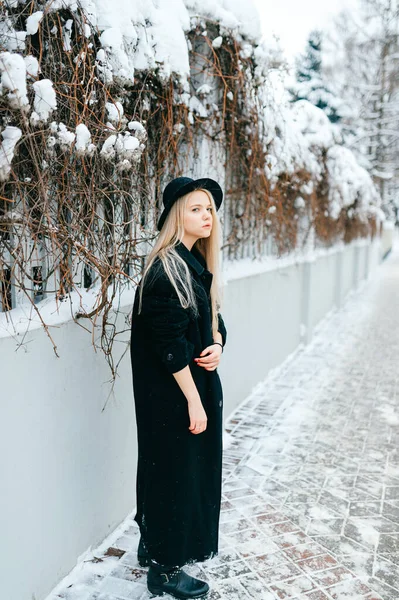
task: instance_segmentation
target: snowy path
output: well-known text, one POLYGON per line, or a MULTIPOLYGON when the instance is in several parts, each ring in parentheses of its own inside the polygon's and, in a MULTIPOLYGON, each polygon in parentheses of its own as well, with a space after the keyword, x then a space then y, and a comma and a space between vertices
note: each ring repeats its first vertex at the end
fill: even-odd
MULTIPOLYGON (((260 384, 234 414, 228 424, 231 440, 224 453, 224 492, 220 531, 220 555, 211 561, 186 567, 187 571, 209 581, 212 589, 206 600, 238 600, 250 598, 257 600, 399 600, 399 250, 398 246, 379 269, 372 282, 366 282, 349 298, 341 311, 330 316, 319 329, 311 344, 298 352, 260 384)), ((126 532, 112 543, 114 556, 106 556, 102 562, 86 562, 47 599, 64 598, 70 600, 129 600, 150 598, 145 585, 146 570, 139 568, 136 559, 138 532, 136 524, 130 520, 126 532)), ((99 558, 101 551, 92 551, 99 558)))

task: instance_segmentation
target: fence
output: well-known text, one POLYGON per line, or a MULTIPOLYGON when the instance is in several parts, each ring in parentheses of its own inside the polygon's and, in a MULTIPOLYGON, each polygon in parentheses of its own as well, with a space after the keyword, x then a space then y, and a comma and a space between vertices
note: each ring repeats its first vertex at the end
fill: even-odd
MULTIPOLYGON (((56 343, 59 359, 55 354, 42 326, 23 335, 0 337, 0 353, 3 371, 0 422, 0 449, 3 492, 0 498, 0 527, 3 545, 7 550, 3 557, 2 594, 8 600, 43 600, 57 582, 71 570, 80 556, 90 547, 94 548, 133 510, 135 500, 136 432, 130 361, 128 352, 122 359, 112 395, 107 364, 101 352, 94 353, 88 333, 71 321, 52 325, 52 335, 56 343), (24 576, 19 576, 23 564, 24 576)), ((223 313, 228 330, 228 342, 219 371, 223 385, 225 417, 248 395, 255 384, 266 376, 269 369, 283 361, 299 344, 310 340, 314 329, 329 310, 340 306, 348 293, 375 270, 381 259, 382 246, 377 238, 373 243, 366 240, 330 250, 307 261, 286 263, 277 260, 266 268, 251 261, 253 271, 244 276, 235 265, 224 264, 226 286, 223 313)), ((116 362, 128 348, 129 332, 125 327, 133 306, 129 303, 119 306, 116 317, 116 326, 127 331, 115 348, 116 362)))

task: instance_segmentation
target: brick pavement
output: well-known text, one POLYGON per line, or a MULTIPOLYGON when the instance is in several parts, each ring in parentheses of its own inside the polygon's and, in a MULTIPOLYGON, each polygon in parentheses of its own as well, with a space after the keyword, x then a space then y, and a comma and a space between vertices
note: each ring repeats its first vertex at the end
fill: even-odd
MULTIPOLYGON (((226 423, 230 441, 224 452, 224 477, 219 556, 211 560, 186 567, 186 571, 210 582, 211 591, 206 600, 286 600, 399 600, 399 594, 399 301, 399 253, 397 249, 380 268, 373 281, 362 283, 360 290, 350 296, 341 311, 332 315, 319 328, 311 344, 299 351, 254 388, 253 392, 226 423)), ((106 555, 93 551, 97 559, 72 573, 65 588, 51 596, 51 600, 144 600, 150 597, 146 589, 146 570, 139 568, 136 557, 138 529, 133 520, 106 555)))

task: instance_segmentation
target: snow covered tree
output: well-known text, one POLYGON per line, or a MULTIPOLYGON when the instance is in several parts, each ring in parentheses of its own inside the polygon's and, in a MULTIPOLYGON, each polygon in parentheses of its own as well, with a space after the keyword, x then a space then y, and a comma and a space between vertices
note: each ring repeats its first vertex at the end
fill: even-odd
POLYGON ((332 123, 338 123, 341 118, 340 109, 343 102, 333 94, 327 83, 323 74, 322 63, 322 41, 323 37, 322 32, 318 30, 314 30, 310 34, 308 38, 306 51, 303 55, 298 57, 296 63, 296 81, 291 90, 292 98, 294 102, 300 100, 307 100, 325 112, 332 123))
POLYGON ((382 207, 388 217, 394 217, 398 203, 399 171, 399 73, 398 69, 399 53, 398 33, 399 29, 399 13, 398 0, 360 0, 359 7, 355 10, 341 12, 324 33, 324 41, 322 53, 323 71, 335 92, 345 98, 347 106, 351 106, 340 123, 345 145, 354 151, 360 163, 369 171, 379 188, 383 203, 382 207))

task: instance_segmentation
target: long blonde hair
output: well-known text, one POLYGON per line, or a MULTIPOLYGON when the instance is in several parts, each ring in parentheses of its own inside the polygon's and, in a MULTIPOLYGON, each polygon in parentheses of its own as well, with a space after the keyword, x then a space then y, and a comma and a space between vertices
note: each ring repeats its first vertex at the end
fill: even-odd
MULTIPOLYGON (((193 191, 181 197, 173 204, 155 243, 148 256, 144 267, 140 289, 139 306, 138 313, 141 311, 144 282, 154 261, 158 256, 162 263, 165 271, 176 291, 181 304, 183 308, 193 307, 195 313, 199 312, 193 287, 191 274, 187 264, 174 248, 181 241, 184 235, 184 215, 188 201, 193 191)), ((205 259, 207 268, 213 275, 210 293, 212 312, 212 332, 214 338, 218 330, 218 319, 217 314, 221 307, 222 295, 220 280, 219 255, 221 235, 221 228, 213 196, 209 190, 199 188, 194 191, 203 191, 208 195, 212 208, 212 225, 210 237, 204 238, 199 238, 193 245, 205 259)))

